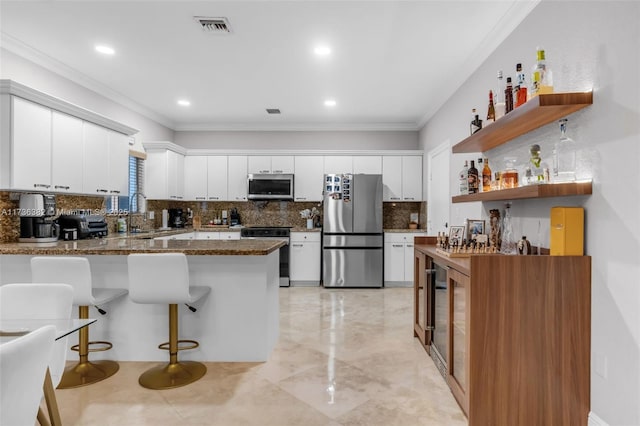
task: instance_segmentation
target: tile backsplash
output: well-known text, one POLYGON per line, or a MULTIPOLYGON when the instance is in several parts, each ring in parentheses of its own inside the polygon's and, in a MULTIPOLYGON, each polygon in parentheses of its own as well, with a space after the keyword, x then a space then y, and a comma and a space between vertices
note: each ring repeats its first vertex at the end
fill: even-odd
MULTIPOLYGON (((187 218, 189 208, 193 215, 199 215, 203 225, 221 216, 223 210, 238 209, 241 223, 245 225, 306 227, 306 220, 300 216, 300 210, 316 208, 322 213, 322 208, 319 202, 260 201, 256 202, 182 202, 158 200, 147 200, 147 214, 129 214, 130 225, 146 229, 155 229, 162 226, 162 209, 183 208, 187 226, 191 226, 191 219, 187 218), (154 211, 154 219, 149 219, 150 211, 154 211)), ((419 218, 419 229, 426 229, 426 202, 401 202, 396 203, 383 203, 383 225, 385 229, 408 229, 411 213, 417 213, 419 218)), ((15 213, 19 206, 19 193, 4 191, 0 191, 0 242, 16 242, 19 236, 19 217, 15 213)), ((106 202, 105 197, 97 197, 57 194, 56 203, 58 212, 68 212, 75 209, 90 209, 94 212, 105 214, 106 202)), ((110 233, 117 233, 117 215, 106 215, 110 233)), ((322 217, 318 217, 315 223, 322 224, 322 217)))

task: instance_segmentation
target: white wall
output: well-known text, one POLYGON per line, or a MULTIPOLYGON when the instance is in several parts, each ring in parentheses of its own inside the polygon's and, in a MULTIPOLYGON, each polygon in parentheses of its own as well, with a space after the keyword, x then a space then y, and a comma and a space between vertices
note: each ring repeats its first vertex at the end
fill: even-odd
POLYGON ((0 49, 0 78, 14 80, 29 87, 59 98, 100 114, 126 125, 139 130, 135 137, 141 141, 166 140, 174 140, 174 131, 156 122, 77 83, 48 70, 32 62, 5 49, 0 49))
POLYGON ((177 131, 174 143, 186 148, 197 149, 280 149, 303 150, 307 149, 316 150, 385 150, 389 149, 408 150, 418 149, 418 132, 414 131, 276 131, 237 131, 233 132, 223 131, 177 131))
MULTIPOLYGON (((640 175, 637 168, 640 163, 640 93, 637 82, 640 75, 640 2, 584 1, 543 1, 497 49, 442 107, 420 132, 420 145, 426 152, 450 137, 453 145, 468 135, 470 111, 475 107, 485 116, 488 90, 494 87, 496 71, 501 69, 513 77, 516 63, 521 62, 527 71, 534 64, 536 45, 544 47, 554 74, 556 92, 586 90, 593 87, 595 104, 568 117, 570 136, 582 145, 581 156, 592 163, 593 196, 517 201, 512 208, 516 221, 515 232, 535 241, 540 223, 543 244, 548 246, 549 208, 558 205, 583 205, 586 213, 586 254, 592 256, 592 339, 591 412, 610 425, 640 425, 640 243, 640 175)), ((534 143, 542 144, 543 156, 549 157, 552 142, 559 137, 558 124, 553 123, 513 141, 506 146, 487 152, 494 170, 504 155, 514 153, 522 160, 528 161, 528 146, 534 143)), ((452 204, 452 224, 457 208, 487 217, 488 209, 502 207, 501 203, 473 203, 469 205, 452 204)), ((452 192, 457 195, 457 183, 453 172, 459 170, 465 157, 453 155, 451 169, 452 192)))

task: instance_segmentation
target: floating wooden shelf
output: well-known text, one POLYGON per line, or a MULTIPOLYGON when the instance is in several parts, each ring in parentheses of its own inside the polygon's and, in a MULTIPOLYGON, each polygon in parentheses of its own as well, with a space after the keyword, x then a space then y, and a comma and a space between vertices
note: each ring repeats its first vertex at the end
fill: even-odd
POLYGON ((586 182, 575 182, 569 183, 547 184, 525 186, 516 188, 499 190, 467 195, 460 195, 452 197, 452 203, 457 203, 479 201, 503 201, 521 199, 555 197, 581 195, 588 195, 592 194, 592 181, 586 182))
POLYGON ((583 93, 557 93, 541 95, 535 97, 493 123, 460 142, 452 147, 452 153, 463 153, 484 152, 499 146, 517 137, 564 117, 593 103, 593 93, 588 91, 583 93))

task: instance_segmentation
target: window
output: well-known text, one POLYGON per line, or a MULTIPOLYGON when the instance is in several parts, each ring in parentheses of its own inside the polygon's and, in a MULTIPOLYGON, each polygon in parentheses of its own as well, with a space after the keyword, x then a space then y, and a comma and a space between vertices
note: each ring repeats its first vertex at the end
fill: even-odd
POLYGON ((135 194, 143 194, 144 184, 144 160, 131 156, 129 158, 129 196, 121 196, 113 195, 107 197, 107 212, 114 214, 122 213, 123 210, 127 210, 130 212, 138 212, 138 201, 139 197, 135 194))

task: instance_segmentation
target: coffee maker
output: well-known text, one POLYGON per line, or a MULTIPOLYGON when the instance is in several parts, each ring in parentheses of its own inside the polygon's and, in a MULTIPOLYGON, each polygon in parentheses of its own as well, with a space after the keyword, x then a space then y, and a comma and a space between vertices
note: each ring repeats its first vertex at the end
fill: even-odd
POLYGON ((178 208, 176 209, 169 209, 169 222, 168 226, 174 228, 184 228, 185 224, 185 220, 183 214, 183 209, 178 208))
POLYGON ((21 195, 19 203, 20 231, 19 242, 54 242, 58 240, 59 232, 59 227, 52 218, 56 213, 56 202, 55 195, 49 194, 26 193, 21 195))

